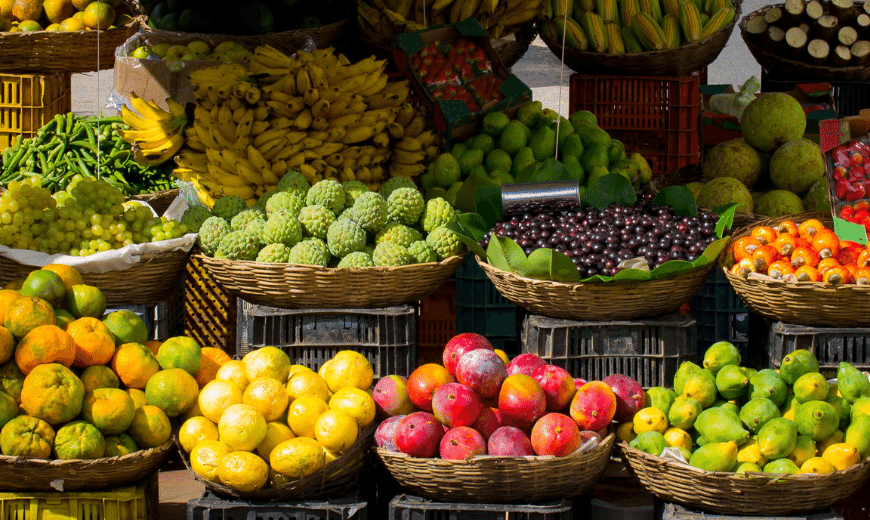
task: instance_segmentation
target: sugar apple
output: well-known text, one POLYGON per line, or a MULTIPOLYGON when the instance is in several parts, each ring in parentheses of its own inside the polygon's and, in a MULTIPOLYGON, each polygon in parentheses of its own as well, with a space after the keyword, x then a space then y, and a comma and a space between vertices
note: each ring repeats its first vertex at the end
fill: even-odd
POLYGON ((298 172, 292 171, 293 172, 288 172, 283 176, 281 178, 276 186, 275 190, 293 193, 304 199, 311 186, 306 179, 298 172))
POLYGON ((425 240, 414 241, 407 249, 412 258, 415 263, 426 263, 439 261, 438 260, 436 252, 425 240))
POLYGON ((335 221, 335 216, 332 211, 325 207, 320 205, 310 205, 303 208, 300 212, 298 218, 303 228, 303 235, 322 239, 326 241, 328 228, 335 221))
POLYGON ((336 220, 340 219, 344 219, 351 220, 358 223, 357 218, 357 213, 350 207, 343 210, 338 216, 336 220))
POLYGON ((210 256, 214 256, 218 249, 221 239, 232 231, 229 222, 223 218, 218 216, 213 216, 206 219, 200 228, 197 240, 198 245, 205 255, 210 256))
POLYGON ((452 206, 444 198, 439 197, 428 200, 426 204, 421 217, 423 230, 429 234, 435 229, 448 223, 456 221, 456 213, 452 206))
POLYGON ((261 195, 258 200, 255 207, 257 207, 265 211, 267 202, 272 198, 275 194, 280 193, 275 187, 261 195))
POLYGON ((233 260, 255 260, 260 250, 260 244, 259 237, 249 232, 242 230, 229 232, 221 239, 218 251, 222 253, 226 259, 233 260))
POLYGON ((245 200, 235 195, 230 195, 218 198, 212 209, 212 214, 224 218, 228 222, 238 213, 247 208, 245 200))
POLYGON ((463 245, 459 238, 454 231, 442 226, 435 229, 427 235, 426 242, 434 249, 439 261, 458 254, 463 250, 463 245))
POLYGON ((297 218, 289 210, 282 210, 273 214, 266 222, 261 234, 261 241, 265 244, 280 243, 285 245, 291 247, 297 243, 302 239, 302 226, 297 218))
POLYGON ((183 224, 187 226, 188 232, 197 233, 206 219, 212 216, 212 213, 204 206, 196 205, 188 208, 183 214, 180 221, 183 224))
POLYGON ((339 268, 362 267, 371 267, 375 265, 370 255, 363 251, 356 251, 345 256, 338 262, 337 267, 339 268))
POLYGON ((252 220, 266 220, 266 213, 261 209, 254 207, 243 210, 233 217, 230 222, 233 230, 244 230, 252 220))
POLYGON ((301 241, 292 247, 288 256, 288 263, 298 264, 313 265, 324 267, 328 265, 329 259, 317 245, 309 241, 301 241))
POLYGON ((256 261, 260 262, 285 263, 288 261, 290 253, 290 248, 284 244, 280 243, 271 243, 262 248, 257 256, 256 261))
POLYGON ((327 242, 331 255, 338 257, 343 257, 349 253, 362 250, 366 242, 366 232, 361 226, 352 220, 344 219, 338 219, 329 226, 327 236, 327 242))
POLYGON ((266 202, 265 209, 267 217, 271 217, 272 214, 280 210, 289 211, 293 216, 297 216, 301 210, 305 205, 304 199, 296 194, 286 192, 278 192, 266 202))
POLYGON ((379 193, 387 200, 392 192, 399 188, 416 188, 417 187, 413 180, 407 177, 401 176, 396 176, 389 179, 381 186, 379 193))
POLYGON ((392 192, 387 200, 387 212, 388 220, 411 226, 417 222, 422 214, 425 203, 423 196, 416 188, 398 188, 392 192))
MULTIPOLYGON (((246 231, 254 234, 262 238, 262 232, 265 227, 266 221, 258 219, 252 219, 246 226, 244 229, 246 231)), ((266 243, 261 240, 261 245, 266 243)))
POLYGON ((346 196, 341 184, 337 181, 329 179, 325 179, 316 183, 309 190, 306 196, 306 203, 308 206, 315 205, 320 205, 325 207, 332 211, 335 216, 341 213, 345 206, 346 196))
POLYGON ((392 242, 407 248, 413 243, 423 238, 419 231, 399 223, 387 223, 375 236, 375 243, 378 244, 385 242, 392 242))
POLYGON ((346 207, 350 207, 354 205, 356 200, 360 195, 369 191, 368 187, 360 181, 346 181, 342 183, 342 188, 344 189, 346 198, 345 205, 346 207))
POLYGON ((360 194, 353 206, 355 221, 367 231, 375 233, 385 226, 387 219, 387 213, 388 205, 386 200, 376 192, 369 191, 360 194))
POLYGON ((302 242, 308 242, 316 246, 323 255, 328 261, 332 258, 327 243, 323 240, 318 238, 310 237, 307 238, 303 238, 302 242))
POLYGON ((377 266, 395 267, 410 264, 412 260, 407 248, 398 244, 390 242, 385 242, 377 245, 372 254, 373 263, 377 266))

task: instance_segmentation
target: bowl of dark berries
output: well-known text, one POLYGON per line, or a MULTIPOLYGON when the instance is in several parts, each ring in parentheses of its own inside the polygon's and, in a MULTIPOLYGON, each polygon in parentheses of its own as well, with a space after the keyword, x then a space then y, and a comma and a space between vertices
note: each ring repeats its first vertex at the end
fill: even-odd
MULTIPOLYGON (((475 259, 502 295, 530 312, 561 318, 601 321, 636 319, 673 312, 695 295, 706 281, 727 241, 721 237, 730 220, 707 210, 695 208, 693 202, 687 207, 676 207, 663 202, 667 197, 645 195, 632 204, 611 203, 599 209, 588 204, 579 210, 513 215, 495 223, 479 243, 486 255, 477 254, 475 259)), ((733 219, 733 207, 726 213, 733 219)))

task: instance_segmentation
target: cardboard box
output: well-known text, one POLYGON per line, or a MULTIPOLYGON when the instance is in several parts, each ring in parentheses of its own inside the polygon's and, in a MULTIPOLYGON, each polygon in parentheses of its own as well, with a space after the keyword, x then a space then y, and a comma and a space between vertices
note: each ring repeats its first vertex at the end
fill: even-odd
POLYGON ((477 132, 480 122, 487 113, 501 111, 513 116, 520 107, 531 100, 532 93, 530 88, 508 71, 491 45, 488 34, 475 18, 470 18, 458 23, 435 26, 415 33, 395 35, 392 53, 394 62, 399 72, 406 75, 411 81, 419 95, 421 103, 431 111, 437 128, 449 140, 459 140, 469 137, 477 132), (452 40, 461 37, 468 37, 483 49, 492 65, 492 73, 503 81, 499 88, 505 99, 488 103, 478 112, 472 113, 464 102, 457 100, 435 100, 419 75, 410 65, 411 57, 429 43, 452 40))
MULTIPOLYGON (((741 137, 740 124, 736 117, 728 115, 710 111, 710 97, 716 94, 736 92, 731 85, 701 85, 701 110, 703 145, 715 145, 725 141, 741 137)), ((807 127, 805 133, 811 135, 819 135, 819 121, 836 118, 835 103, 832 93, 830 84, 824 83, 816 84, 799 84, 788 94, 796 99, 803 105, 827 105, 831 109, 815 110, 807 114, 807 127)))
POLYGON ((854 138, 862 138, 867 136, 870 131, 870 109, 863 109, 859 115, 845 117, 845 118, 825 120, 820 122, 820 148, 823 154, 841 144, 847 143, 854 138))

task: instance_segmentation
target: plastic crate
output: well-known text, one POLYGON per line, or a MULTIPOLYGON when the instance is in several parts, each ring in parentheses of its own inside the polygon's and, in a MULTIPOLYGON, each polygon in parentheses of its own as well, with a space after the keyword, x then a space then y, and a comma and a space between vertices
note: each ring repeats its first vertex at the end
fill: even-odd
MULTIPOLYGON (((865 108, 870 108, 870 82, 856 81, 836 81, 824 80, 831 85, 837 116, 842 117, 859 115, 860 111, 865 108)), ((818 83, 818 79, 808 79, 786 78, 762 69, 761 80, 761 92, 791 92, 798 83, 818 83)))
POLYGON ((0 519, 53 520, 147 520, 157 517, 156 510, 158 505, 154 499, 155 493, 147 487, 151 485, 147 480, 139 485, 107 490, 84 492, 0 492, 0 519))
POLYGON ((632 377, 645 388, 669 385, 682 361, 697 359, 696 321, 690 316, 678 312, 653 318, 633 321, 601 322, 585 322, 553 318, 537 315, 528 315, 523 324, 523 353, 536 354, 550 363, 564 368, 574 377, 589 380, 599 380, 611 374, 622 374, 632 377))
POLYGON ((712 275, 702 287, 700 292, 691 299, 690 306, 691 313, 697 322, 697 330, 699 354, 703 353, 706 348, 713 343, 723 340, 729 341, 744 353, 745 348, 749 341, 749 310, 739 298, 730 283, 721 270, 714 269, 712 275))
POLYGON ((175 301, 164 301, 152 306, 138 305, 114 305, 107 308, 105 314, 121 310, 128 310, 134 312, 145 324, 148 330, 148 339, 151 340, 163 341, 177 334, 179 324, 175 301))
POLYGON ((367 503, 352 496, 338 497, 327 501, 317 500, 294 502, 253 502, 238 500, 228 500, 217 497, 206 489, 202 497, 188 501, 188 520, 367 520, 367 503))
POLYGON ((767 348, 765 350, 769 357, 769 367, 778 369, 783 357, 797 349, 806 349, 815 354, 819 362, 819 371, 827 377, 835 377, 840 362, 846 362, 863 371, 870 370, 870 328, 843 328, 813 327, 773 321, 769 328, 767 348))
POLYGON ((194 339, 202 346, 221 348, 232 356, 236 350, 237 300, 215 280, 208 274, 203 265, 195 256, 191 256, 186 264, 184 282, 184 333, 194 339))
POLYGON ((418 497, 410 495, 399 495, 391 500, 389 510, 389 520, 572 520, 572 503, 567 500, 555 501, 532 505, 492 504, 475 504, 434 502, 418 497))
POLYGON ((286 309, 257 305, 238 299, 238 335, 237 352, 240 357, 255 349, 265 346, 274 346, 284 350, 295 364, 301 364, 316 370, 341 350, 354 350, 364 355, 371 362, 375 379, 392 374, 407 376, 416 366, 416 310, 412 305, 374 309, 286 309))
POLYGON ((433 362, 440 363, 444 347, 449 340, 456 335, 456 296, 455 283, 452 279, 447 281, 430 295, 420 301, 417 319, 417 366, 433 362))
POLYGON ((456 303, 455 308, 456 324, 455 333, 473 332, 483 335, 497 348, 511 354, 519 354, 519 333, 522 322, 523 310, 514 303, 504 298, 475 261, 473 255, 469 255, 458 268, 455 274, 456 303))
POLYGON ((677 504, 666 503, 656 500, 657 519, 662 520, 773 520, 843 520, 843 517, 833 509, 830 508, 825 510, 793 516, 742 516, 724 515, 694 511, 677 504))
POLYGON ((58 73, 49 75, 25 74, 0 74, 0 151, 13 144, 16 136, 31 137, 57 114, 65 114, 71 111, 71 73, 58 73))

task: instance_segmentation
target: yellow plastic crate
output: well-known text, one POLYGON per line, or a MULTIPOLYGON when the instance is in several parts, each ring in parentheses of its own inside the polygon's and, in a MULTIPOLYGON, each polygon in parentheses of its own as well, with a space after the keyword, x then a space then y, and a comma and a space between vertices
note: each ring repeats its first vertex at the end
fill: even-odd
POLYGON ((150 516, 148 511, 147 484, 121 488, 112 490, 85 492, 10 492, 0 493, 0 519, 51 520, 149 520, 150 516))
POLYGON ((71 73, 58 73, 49 75, 25 74, 0 74, 0 151, 10 146, 19 134, 24 138, 32 136, 57 114, 65 114, 71 111, 71 73))

